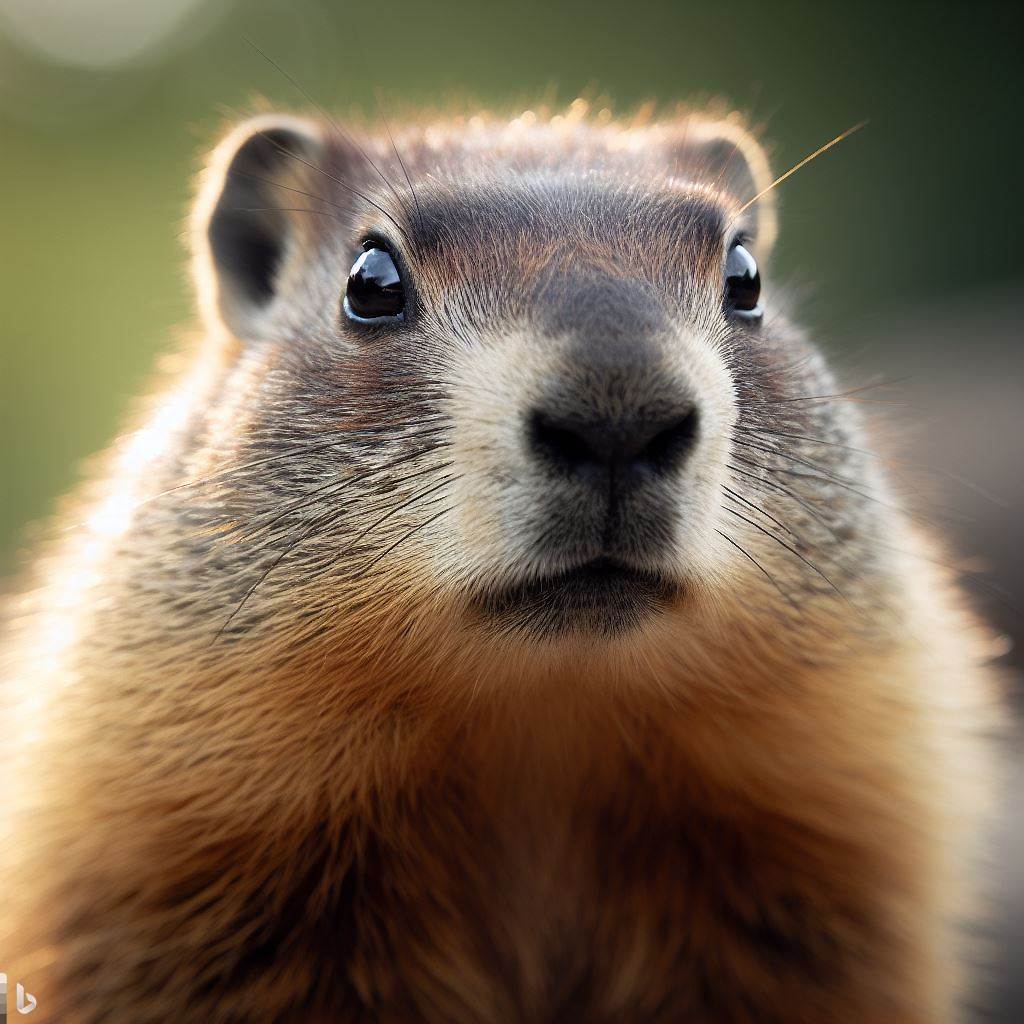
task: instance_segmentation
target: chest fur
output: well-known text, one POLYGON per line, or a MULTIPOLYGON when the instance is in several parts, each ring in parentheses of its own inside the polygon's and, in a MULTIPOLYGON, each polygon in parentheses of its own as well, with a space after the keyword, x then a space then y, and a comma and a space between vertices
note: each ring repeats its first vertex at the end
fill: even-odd
MULTIPOLYGON (((387 752, 362 760, 363 776, 389 785, 311 789, 308 775, 287 776, 300 786, 255 817, 237 814, 195 819, 205 804, 192 800, 146 818, 150 827, 124 832, 142 844, 97 886, 72 885, 49 904, 60 911, 55 934, 73 938, 77 956, 60 960, 57 983, 68 994, 86 991, 109 971, 108 928, 92 929, 116 916, 123 984, 111 984, 126 1019, 140 1019, 137 993, 191 989, 191 1006, 208 1005, 209 1019, 233 1019, 239 1005, 281 1021, 507 1023, 552 1021, 737 1022, 912 1021, 892 1009, 912 954, 902 929, 915 894, 899 862, 910 848, 906 834, 882 830, 875 803, 855 804, 846 771, 803 771, 782 804, 715 782, 670 738, 648 728, 628 743, 532 744, 528 752, 454 734, 409 771, 399 774, 387 752), (846 794, 841 812, 822 814, 825 792, 846 794)), ((245 778, 218 774, 218 793, 242 791, 245 778)), ((885 826, 908 816, 897 806, 885 826)), ((552 735, 579 735, 566 725, 552 735)))
POLYGON ((526 811, 516 793, 484 814, 469 792, 450 787, 400 807, 372 825, 351 822, 349 835, 313 834, 303 849, 305 865, 268 880, 275 898, 259 897, 265 918, 266 956, 276 960, 285 949, 332 980, 327 1005, 361 1005, 376 1020, 495 1021, 821 1020, 836 993, 853 985, 858 961, 888 944, 884 923, 849 885, 858 854, 786 820, 755 814, 721 814, 691 800, 655 810, 641 793, 526 811))

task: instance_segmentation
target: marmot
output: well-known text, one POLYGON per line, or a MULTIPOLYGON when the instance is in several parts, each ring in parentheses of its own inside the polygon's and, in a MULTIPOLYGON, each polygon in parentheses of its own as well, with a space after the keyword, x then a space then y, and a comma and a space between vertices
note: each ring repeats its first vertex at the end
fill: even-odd
POLYGON ((0 963, 37 995, 39 1016, 64 1023, 240 1022, 934 1024, 954 1019, 963 970, 954 927, 970 904, 969 858, 990 788, 986 728, 999 717, 987 639, 930 539, 890 488, 858 409, 761 279, 777 227, 766 152, 740 118, 687 114, 620 122, 577 101, 565 114, 436 120, 352 133, 328 118, 262 114, 228 134, 204 173, 192 224, 195 276, 206 330, 134 431, 118 442, 63 518, 63 529, 11 610, 4 700, 8 706, 0 963))

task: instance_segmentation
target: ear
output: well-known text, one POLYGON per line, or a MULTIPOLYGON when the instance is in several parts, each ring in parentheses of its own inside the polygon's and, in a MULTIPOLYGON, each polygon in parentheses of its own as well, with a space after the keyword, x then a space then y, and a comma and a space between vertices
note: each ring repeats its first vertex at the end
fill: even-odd
POLYGON ((322 132, 315 123, 289 116, 267 115, 248 120, 229 134, 215 150, 203 176, 191 224, 196 285, 204 318, 211 329, 224 328, 239 338, 258 337, 263 333, 295 247, 295 222, 286 211, 297 197, 286 189, 309 164, 318 165, 324 145, 322 132))
POLYGON ((679 173, 696 181, 713 185, 728 193, 741 207, 758 197, 744 212, 743 219, 747 232, 756 243, 758 255, 765 257, 773 246, 777 233, 777 214, 774 192, 761 193, 768 189, 773 180, 769 161, 762 145, 737 115, 728 115, 721 119, 690 117, 682 125, 679 139, 674 152, 679 173))

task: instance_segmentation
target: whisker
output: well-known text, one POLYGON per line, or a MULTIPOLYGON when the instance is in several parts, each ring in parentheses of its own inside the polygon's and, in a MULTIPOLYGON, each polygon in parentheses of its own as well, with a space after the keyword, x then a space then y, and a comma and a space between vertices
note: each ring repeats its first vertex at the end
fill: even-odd
POLYGON ((326 211, 317 210, 309 208, 275 206, 276 207, 235 207, 229 208, 234 212, 295 212, 308 213, 320 216, 330 217, 344 224, 344 218, 326 211))
POLYGON ((723 510, 735 516, 773 540, 796 557, 820 577, 841 597, 846 600, 845 596, 829 577, 791 545, 762 526, 731 507, 721 506, 723 510))
POLYGON ((808 164, 864 127, 868 122, 864 120, 846 130, 805 157, 787 171, 778 177, 770 184, 745 203, 739 210, 737 216, 741 215, 755 203, 791 176, 808 164))
POLYGON ((329 123, 336 132, 357 149, 362 157, 377 174, 392 193, 397 201, 404 206, 402 198, 390 180, 385 176, 380 168, 370 157, 364 148, 350 132, 342 128, 330 112, 326 110, 298 80, 288 72, 276 61, 261 49, 252 39, 244 35, 242 37, 249 46, 274 68, 306 98, 329 123))
POLYGON ((455 506, 451 505, 444 508, 439 512, 425 520, 410 530, 368 563, 353 578, 357 580, 363 577, 366 573, 407 540, 447 513, 452 511, 455 506))
MULTIPOLYGON (((338 440, 332 439, 295 448, 270 456, 238 465, 231 466, 212 474, 199 478, 187 480, 149 496, 131 506, 131 510, 135 511, 161 499, 183 490, 190 489, 222 480, 251 469, 270 464, 299 454, 303 454, 338 444, 338 440)), ((85 526, 84 522, 75 525, 85 526)))
POLYGON ((325 197, 267 178, 246 171, 232 170, 231 174, 294 193, 316 201, 324 203, 340 211, 348 213, 348 208, 325 197))
MULTIPOLYGON (((838 538, 838 535, 831 525, 807 502, 789 488, 773 479, 767 479, 763 476, 740 469, 732 463, 726 463, 727 468, 733 472, 750 480, 763 491, 781 493, 804 509, 812 518, 838 538)), ((758 462, 745 459, 741 456, 733 454, 734 460, 764 473, 769 471, 758 462)))
MULTIPOLYGON (((891 378, 871 384, 864 385, 838 393, 826 395, 799 396, 780 399, 747 401, 742 402, 744 407, 752 407, 773 406, 805 402, 836 400, 851 398, 861 395, 865 392, 904 383, 913 378, 909 375, 896 378, 891 378)), ((880 404, 889 404, 882 401, 878 400, 880 404)))
POLYGON ((833 473, 827 468, 812 460, 805 459, 774 446, 758 444, 733 438, 733 442, 739 446, 764 452, 782 458, 820 473, 824 478, 834 482, 853 485, 854 481, 833 473))
POLYGON ((733 499, 745 505, 763 516, 788 533, 795 538, 797 535, 786 525, 762 508, 751 502, 727 486, 723 486, 723 491, 733 499))
POLYGON ((262 136, 282 154, 302 164, 319 173, 359 198, 375 209, 390 222, 406 241, 410 241, 406 230, 396 218, 382 206, 365 193, 351 185, 343 179, 335 175, 311 161, 307 160, 298 154, 284 146, 275 139, 265 130, 260 130, 255 133, 262 136))
POLYGON ((218 630, 212 641, 210 646, 214 646, 245 606, 256 591, 269 577, 291 551, 311 535, 317 528, 318 524, 314 523, 281 551, 268 567, 248 589, 222 626, 218 630))
MULTIPOLYGON (((310 443, 292 448, 274 455, 228 467, 215 473, 195 479, 187 480, 148 497, 132 506, 134 510, 181 490, 213 482, 255 468, 297 455, 319 450, 343 443, 346 438, 366 435, 371 436, 382 433, 398 432, 409 426, 415 426, 446 419, 444 413, 395 425, 364 428, 345 428, 339 437, 315 440, 310 443)), ((422 431, 412 435, 399 435, 402 440, 414 440, 430 432, 422 431)))
POLYGON ((734 539, 722 530, 716 528, 716 532, 731 545, 735 548, 762 572, 780 594, 789 604, 795 608, 797 607, 796 603, 792 599, 763 565, 734 539))
POLYGON ((311 498, 320 496, 321 500, 325 497, 334 496, 347 488, 370 479, 422 456, 431 454, 447 444, 441 442, 416 449, 411 452, 406 452, 397 458, 354 475, 330 480, 304 492, 298 499, 283 509, 273 514, 270 519, 257 525, 247 536, 252 537, 270 530, 275 525, 296 511, 306 508, 311 498))
POLYGON ((417 226, 422 233, 423 223, 422 211, 417 194, 405 162, 395 142, 390 126, 385 119, 384 125, 394 152, 406 181, 415 206, 416 212, 417 226))
POLYGON ((884 508, 897 512, 903 512, 908 515, 926 522, 924 518, 897 507, 877 497, 859 489, 844 481, 837 478, 823 477, 818 475, 784 467, 765 467, 760 467, 767 472, 774 474, 780 473, 800 479, 814 480, 820 482, 830 482, 841 488, 849 491, 864 499, 875 503, 884 508))
MULTIPOLYGON (((439 483, 418 493, 406 501, 401 503, 368 527, 341 551, 338 558, 353 553, 359 541, 391 516, 401 511, 421 505, 425 509, 444 499, 442 495, 428 501, 422 500, 461 478, 457 475, 448 475, 439 483)), ((316 523, 327 529, 342 516, 333 512, 319 518, 316 523)), ((333 567, 333 562, 326 565, 313 576, 318 576, 330 571, 333 567)), ((442 467, 431 467, 432 471, 442 467)), ((445 465, 451 466, 452 462, 445 465)))
POLYGON ((956 474, 941 467, 881 454, 865 449, 822 438, 776 430, 763 426, 754 427, 736 426, 735 431, 761 438, 772 437, 803 441, 854 453, 877 460, 890 467, 910 469, 940 476, 951 481, 1003 509, 1010 509, 1010 503, 975 482, 956 474))
MULTIPOLYGON (((415 472, 399 478, 392 482, 393 490, 397 485, 428 474, 438 473, 453 466, 455 462, 449 461, 438 464, 433 464, 415 472)), ((401 509, 394 507, 390 500, 392 496, 390 494, 383 500, 361 506, 356 510, 360 517, 364 517, 364 513, 371 513, 384 508, 391 509, 373 527, 401 509)), ((343 519, 350 510, 345 508, 340 509, 333 507, 313 518, 312 522, 326 528, 343 519)), ((343 553, 348 553, 365 533, 369 532, 370 527, 347 547, 343 553)), ((322 504, 323 498, 315 504, 322 504)), ((450 476, 444 479, 455 479, 450 476)), ((440 485, 431 489, 437 490, 440 485)))
POLYGON ((908 556, 938 566, 978 587, 986 594, 1017 617, 1024 619, 1024 611, 1013 603, 1011 593, 1005 588, 983 578, 983 573, 969 570, 945 560, 914 551, 907 551, 894 545, 876 542, 881 547, 898 554, 908 556))
MULTIPOLYGON (((347 554, 353 550, 358 543, 386 521, 395 515, 413 505, 423 498, 451 484, 457 477, 449 475, 442 478, 441 482, 417 493, 404 502, 398 504, 359 533, 356 537, 346 548, 343 553, 347 554)), ((439 468, 450 468, 454 463, 450 462, 441 467, 431 467, 431 472, 439 468)))
POLYGON ((739 425, 734 430, 760 437, 768 436, 814 443, 843 450, 886 461, 895 461, 868 450, 821 438, 789 432, 774 430, 768 427, 750 427, 739 425))
MULTIPOLYGON (((332 509, 328 515, 316 517, 287 544, 247 590, 228 618, 220 628, 211 642, 211 646, 215 644, 238 616, 255 593, 281 564, 288 555, 323 527, 328 525, 338 514, 336 509, 332 509)), ((345 550, 345 554, 358 542, 358 538, 345 550)), ((431 490, 439 490, 441 484, 431 490)), ((430 467, 436 471, 437 467, 430 467)))
POLYGON ((976 494, 986 500, 1005 510, 1009 510, 1013 507, 1010 502, 977 483, 950 471, 937 467, 927 467, 931 472, 936 472, 976 494))
MULTIPOLYGON (((382 112, 381 119, 393 151, 401 169, 415 206, 417 227, 422 234, 423 226, 423 220, 422 211, 416 191, 405 161, 395 141, 388 118, 382 112)), ((378 106, 384 106, 379 90, 377 96, 378 106)))

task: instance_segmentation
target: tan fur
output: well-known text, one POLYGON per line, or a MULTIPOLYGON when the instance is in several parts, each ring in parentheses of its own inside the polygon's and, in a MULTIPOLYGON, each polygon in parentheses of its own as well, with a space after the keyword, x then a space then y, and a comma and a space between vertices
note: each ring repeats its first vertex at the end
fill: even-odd
MULTIPOLYGON (((234 151, 254 130, 246 125, 214 156, 195 220, 199 288, 210 330, 185 369, 108 457, 13 607, 5 655, 0 967, 36 992, 41 1020, 138 1024, 170 1020, 347 1022, 684 1021, 696 1024, 937 1024, 954 1019, 963 957, 952 926, 974 907, 968 867, 991 789, 985 731, 999 723, 984 634, 872 462, 844 452, 833 465, 880 499, 870 505, 825 477, 795 482, 799 494, 835 513, 831 536, 778 495, 744 492, 818 540, 812 553, 841 596, 757 532, 743 538, 776 583, 717 536, 719 487, 743 482, 726 468, 745 400, 715 311, 718 256, 670 238, 607 237, 585 219, 558 245, 513 231, 475 251, 445 239, 435 260, 417 266, 425 305, 446 299, 466 324, 498 265, 518 267, 523 288, 569 246, 581 264, 628 278, 685 259, 706 292, 672 342, 676 371, 699 383, 713 426, 676 547, 686 595, 625 636, 552 640, 484 633, 462 611, 466 581, 498 577, 525 556, 513 526, 502 526, 507 491, 493 469, 514 462, 513 413, 561 356, 558 342, 539 346, 523 322, 422 354, 423 389, 445 383, 441 406, 460 478, 444 490, 454 511, 419 531, 392 556, 378 554, 423 520, 396 503, 440 477, 426 461, 419 481, 394 482, 338 511, 348 533, 319 551, 299 548, 270 575, 224 639, 217 632, 278 548, 266 514, 322 478, 310 472, 277 495, 267 488, 286 462, 256 465, 274 423, 300 424, 322 408, 343 441, 395 414, 375 404, 376 373, 354 344, 316 372, 335 376, 354 406, 336 416, 320 395, 275 419, 302 383, 285 345, 304 315, 334 288, 345 247, 328 220, 292 216, 300 238, 285 300, 251 329, 259 345, 226 329, 204 231, 234 151), (369 539, 358 535, 386 512, 391 516, 369 539)), ((533 170, 544 160, 656 162, 665 140, 712 132, 703 120, 625 127, 574 108, 561 119, 421 125, 395 131, 418 185, 459 194, 459 181, 486 180, 509 154, 533 170)), ((796 334, 779 341, 780 394, 833 395, 839 390, 796 334)), ((723 173, 674 182, 669 168, 657 187, 707 198, 729 214, 750 197, 727 189, 723 173)), ((847 402, 829 401, 816 427, 861 447, 869 439, 847 402)), ((771 176, 753 138, 731 119, 714 135, 740 147, 755 188, 771 176)), ((325 195, 317 174, 293 167, 290 186, 325 195)), ((761 206, 761 245, 770 248, 775 212, 761 206)), ((371 150, 395 174, 383 141, 371 150)))

